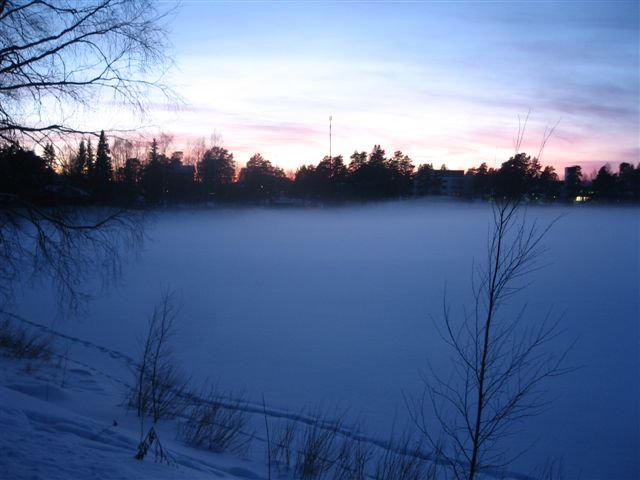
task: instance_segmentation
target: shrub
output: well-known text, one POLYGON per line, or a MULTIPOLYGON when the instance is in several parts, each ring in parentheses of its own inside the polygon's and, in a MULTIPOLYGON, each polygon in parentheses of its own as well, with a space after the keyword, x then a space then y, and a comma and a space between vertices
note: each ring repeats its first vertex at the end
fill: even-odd
POLYGON ((188 385, 188 381, 176 365, 176 360, 171 349, 170 343, 176 327, 177 310, 174 292, 165 292, 160 303, 154 308, 154 312, 149 320, 147 334, 143 344, 142 358, 135 372, 135 383, 130 393, 129 404, 136 408, 138 416, 143 417, 149 413, 155 423, 162 418, 173 418, 182 409, 182 405, 188 385))
POLYGON ((343 423, 339 420, 328 425, 322 421, 318 415, 313 422, 305 425, 303 428, 301 442, 297 450, 296 464, 295 469, 296 477, 302 479, 307 479, 320 477, 329 471, 334 464, 337 454, 335 451, 337 447, 337 439, 343 423))
POLYGON ((191 407, 188 417, 180 426, 180 434, 189 445, 218 452, 226 451, 234 453, 244 453, 248 447, 253 435, 245 431, 249 420, 249 415, 244 408, 246 401, 240 397, 234 397, 223 404, 212 389, 206 397, 202 398, 193 397, 195 402, 191 407))
POLYGON ((280 424, 279 429, 275 431, 273 437, 269 446, 270 450, 270 456, 275 465, 284 470, 290 470, 293 464, 295 449, 295 441, 299 424, 295 421, 289 420, 280 424))
MULTIPOLYGON (((410 435, 404 433, 399 440, 389 442, 389 445, 384 450, 384 455, 380 456, 376 463, 373 478, 376 480, 420 480, 425 477, 424 462, 416 450, 414 441, 410 435)), ((426 478, 432 478, 429 474, 426 478)))
POLYGON ((337 458, 334 464, 333 480, 365 480, 367 477, 367 468, 372 452, 372 447, 363 441, 347 436, 343 436, 337 455, 337 458))
POLYGON ((12 357, 33 360, 49 361, 52 355, 53 350, 51 337, 41 333, 18 326, 7 317, 0 322, 0 348, 12 357))

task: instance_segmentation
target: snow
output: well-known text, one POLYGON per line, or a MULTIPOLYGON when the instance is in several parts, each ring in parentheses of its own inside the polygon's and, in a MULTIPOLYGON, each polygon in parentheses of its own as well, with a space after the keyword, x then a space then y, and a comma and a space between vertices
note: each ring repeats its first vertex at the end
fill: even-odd
MULTIPOLYGON (((64 359, 71 365, 63 365, 62 361, 46 363, 0 357, 0 432, 0 479, 86 479, 90 478, 117 479, 211 479, 261 478, 262 465, 220 455, 212 456, 185 447, 175 440, 175 434, 166 428, 160 435, 162 443, 171 453, 173 461, 170 465, 154 462, 152 453, 143 462, 133 459, 139 442, 139 425, 134 415, 122 405, 123 384, 110 375, 70 359, 64 359)), ((78 350, 84 347, 78 344, 77 355, 80 359, 86 356, 78 350)))
MULTIPOLYGON (((394 423, 403 426, 408 420, 402 394, 414 398, 421 395, 427 362, 441 371, 449 367, 448 354, 432 325, 440 320, 444 287, 456 313, 470 300, 471 263, 483 261, 490 210, 485 204, 396 202, 382 205, 326 209, 255 209, 183 210, 158 213, 149 228, 149 240, 137 260, 126 263, 121 286, 96 296, 81 319, 60 318, 55 312, 53 292, 46 286, 24 291, 13 307, 21 316, 83 341, 61 339, 69 358, 82 364, 68 368, 64 386, 49 366, 30 377, 14 362, 2 371, 1 422, 5 432, 1 438, 0 478, 177 478, 196 478, 214 471, 222 478, 235 478, 229 468, 238 468, 248 476, 264 477, 264 457, 258 454, 247 464, 237 459, 203 454, 187 449, 178 469, 131 459, 140 434, 134 416, 121 405, 123 384, 131 380, 129 359, 135 359, 146 320, 164 288, 176 288, 182 300, 175 350, 183 367, 195 382, 213 381, 225 391, 245 392, 256 406, 263 393, 269 406, 282 412, 298 412, 324 405, 327 410, 348 412, 349 417, 366 426, 368 435, 386 439, 394 423), (104 351, 86 345, 103 345, 104 351)), ((565 333, 551 348, 562 348, 577 339, 568 361, 575 371, 546 385, 553 404, 545 413, 524 423, 520 434, 509 440, 515 448, 528 449, 511 468, 528 475, 549 458, 560 458, 566 477, 632 479, 640 477, 640 341, 640 214, 636 208, 558 207, 530 207, 528 216, 545 223, 561 216, 547 236, 542 268, 533 274, 525 292, 514 300, 513 312, 527 303, 527 318, 535 319, 552 307, 561 317, 565 333)), ((171 450, 184 451, 174 435, 167 435, 171 450)))

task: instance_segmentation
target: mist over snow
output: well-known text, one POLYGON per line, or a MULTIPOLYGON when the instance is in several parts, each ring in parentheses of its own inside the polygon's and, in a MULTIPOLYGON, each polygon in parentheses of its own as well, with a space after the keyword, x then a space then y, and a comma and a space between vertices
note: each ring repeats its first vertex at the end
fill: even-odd
MULTIPOLYGON (((484 263, 491 208, 486 204, 419 201, 362 206, 308 209, 188 209, 157 212, 148 227, 149 238, 138 258, 127 263, 119 287, 97 294, 81 318, 62 318, 56 312, 53 291, 43 286, 23 290, 13 309, 24 317, 136 357, 146 321, 164 289, 176 289, 182 301, 175 347, 183 367, 195 382, 210 379, 226 390, 245 392, 255 402, 264 394, 267 404, 292 411, 324 405, 329 410, 347 410, 349 418, 360 421, 372 436, 387 437, 393 425, 403 427, 409 420, 403 397, 418 398, 423 390, 422 376, 428 372, 428 361, 436 371, 447 372, 450 367, 449 352, 433 326, 441 321, 444 291, 455 316, 472 306, 471 265, 484 263)), ((528 474, 550 457, 562 459, 566 478, 636 478, 640 470, 640 346, 640 213, 637 208, 559 207, 528 207, 527 218, 544 224, 558 219, 543 241, 547 250, 540 258, 541 268, 525 279, 526 288, 509 303, 504 312, 514 314, 526 304, 525 321, 538 320, 550 310, 562 317, 563 334, 548 346, 559 350, 578 339, 566 362, 577 370, 545 384, 552 404, 542 415, 524 421, 519 434, 508 440, 514 449, 527 449, 511 469, 528 474)))

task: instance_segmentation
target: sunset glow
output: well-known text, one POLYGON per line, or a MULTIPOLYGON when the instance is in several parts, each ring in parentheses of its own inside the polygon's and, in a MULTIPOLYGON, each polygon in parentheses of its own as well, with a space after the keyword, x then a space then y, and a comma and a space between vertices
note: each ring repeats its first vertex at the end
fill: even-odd
POLYGON ((164 132, 174 135, 176 150, 184 147, 188 141, 217 132, 241 165, 256 151, 288 171, 303 164, 316 163, 328 152, 328 117, 333 115, 333 153, 348 157, 356 150, 369 150, 378 143, 390 153, 398 149, 410 155, 416 163, 446 164, 450 168, 467 168, 484 162, 497 167, 513 153, 519 125, 530 111, 523 150, 536 155, 546 129, 558 125, 544 152, 542 163, 555 165, 559 172, 567 164, 581 164, 586 173, 607 162, 615 166, 622 161, 639 162, 639 15, 637 2, 329 2, 227 2, 186 0, 170 17, 174 62, 165 79, 182 99, 176 104, 154 103, 147 121, 149 134, 164 132))

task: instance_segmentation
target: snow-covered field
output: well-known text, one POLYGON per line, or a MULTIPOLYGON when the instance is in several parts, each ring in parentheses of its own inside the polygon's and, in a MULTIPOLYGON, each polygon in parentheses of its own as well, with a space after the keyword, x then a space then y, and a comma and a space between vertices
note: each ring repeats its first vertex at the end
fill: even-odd
MULTIPOLYGON (((320 209, 239 209, 170 211, 157 214, 148 231, 150 238, 137 260, 126 263, 120 287, 97 295, 81 318, 69 319, 56 314, 52 292, 46 286, 22 293, 13 310, 30 320, 136 358, 146 321, 164 289, 175 289, 181 297, 180 330, 174 342, 182 365, 194 382, 212 381, 225 391, 242 391, 257 405, 263 394, 269 407, 294 412, 322 407, 327 411, 346 411, 350 419, 358 420, 372 437, 386 438, 394 424, 402 426, 409 420, 403 399, 420 397, 428 360, 436 370, 447 371, 449 354, 432 325, 440 320, 445 286, 454 314, 471 301, 471 263, 484 261, 490 208, 481 204, 430 202, 401 202, 370 206, 320 209)), ((512 312, 527 304, 526 318, 535 321, 551 308, 562 317, 563 335, 548 347, 559 349, 577 339, 567 361, 576 371, 548 383, 549 410, 523 423, 520 434, 509 440, 514 450, 527 449, 511 469, 528 475, 549 458, 561 459, 566 478, 630 479, 640 477, 640 213, 637 208, 531 207, 527 216, 544 223, 561 216, 546 237, 542 268, 528 278, 531 283, 511 304, 512 312)), ((22 440, 2 435, 4 452, 0 465, 1 478, 13 478, 34 450, 49 451, 53 436, 72 437, 71 443, 61 442, 59 448, 78 448, 88 459, 94 450, 97 456, 83 465, 56 466, 65 453, 51 450, 50 459, 38 465, 40 478, 66 478, 61 469, 79 468, 76 478, 135 478, 142 468, 129 456, 137 441, 134 416, 118 413, 118 428, 107 428, 117 414, 104 403, 117 397, 109 380, 82 373, 83 367, 74 367, 66 388, 44 370, 32 381, 15 366, 4 369, 0 420, 4 431, 17 431, 22 440), (93 436, 102 429, 107 452, 99 455, 93 436), (99 393, 109 387, 111 395, 99 393)), ((195 478, 188 469, 205 462, 198 472, 217 471, 223 478, 234 467, 238 476, 265 475, 262 457, 245 465, 226 458, 198 460, 197 452, 185 452, 183 478, 195 478)), ((131 381, 127 367, 113 365, 76 342, 68 342, 68 358, 107 372, 121 381, 131 381)), ((174 478, 159 467, 153 478, 174 478)))
POLYGON ((128 370, 117 353, 107 351, 89 343, 68 339, 65 344, 73 346, 74 354, 64 359, 56 358, 50 363, 0 357, 0 478, 10 480, 28 479, 55 480, 82 479, 156 479, 161 480, 184 479, 235 479, 260 478, 265 469, 264 462, 253 462, 221 454, 213 455, 186 447, 183 443, 175 440, 175 423, 168 423, 157 428, 164 447, 171 453, 170 463, 155 462, 153 452, 143 461, 133 459, 139 442, 139 424, 132 413, 122 406, 125 386, 121 380, 129 380, 128 370))

